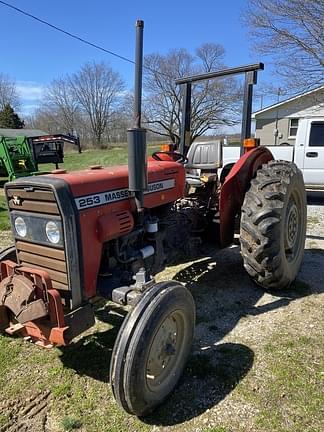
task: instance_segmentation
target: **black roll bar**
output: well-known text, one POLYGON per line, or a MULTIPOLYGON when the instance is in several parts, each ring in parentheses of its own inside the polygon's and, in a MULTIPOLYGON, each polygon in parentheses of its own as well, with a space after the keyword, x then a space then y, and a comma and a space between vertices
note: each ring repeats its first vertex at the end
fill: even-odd
POLYGON ((264 70, 264 63, 258 63, 216 71, 184 77, 177 79, 175 83, 182 86, 182 118, 180 136, 180 153, 186 154, 190 144, 191 103, 191 84, 195 82, 222 77, 230 75, 245 74, 245 78, 243 102, 242 124, 241 133, 241 156, 243 153, 243 143, 244 139, 249 138, 251 134, 251 121, 252 107, 253 85, 257 83, 257 70, 264 70))

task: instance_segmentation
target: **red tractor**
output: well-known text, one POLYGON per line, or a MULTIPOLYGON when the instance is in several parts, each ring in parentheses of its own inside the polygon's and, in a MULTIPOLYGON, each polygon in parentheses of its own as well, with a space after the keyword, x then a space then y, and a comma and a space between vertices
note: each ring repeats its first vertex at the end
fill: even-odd
POLYGON ((248 147, 255 143, 250 138, 250 122, 252 91, 258 70, 263 68, 262 64, 253 65, 184 78, 177 81, 183 86, 183 121, 179 151, 156 152, 146 161, 145 130, 141 128, 142 35, 143 21, 137 22, 135 107, 135 127, 128 131, 129 166, 108 167, 94 166, 79 172, 56 170, 52 174, 18 179, 5 185, 15 245, 1 254, 0 311, 0 328, 10 334, 19 333, 44 345, 65 345, 94 324, 93 298, 101 296, 130 309, 120 329, 114 345, 109 376, 116 401, 128 412, 140 416, 146 414, 163 401, 174 388, 183 370, 191 348, 195 324, 195 305, 188 288, 175 281, 155 282, 154 276, 174 260, 189 258, 207 244, 215 248, 228 246, 233 242, 235 230, 239 229, 244 267, 255 282, 266 289, 287 288, 295 279, 302 261, 305 238, 306 216, 305 192, 302 175, 294 164, 282 161, 274 161, 271 153, 265 147, 245 148, 242 144, 242 157, 226 176, 220 175, 222 164, 222 147, 217 143, 193 143, 189 147, 191 82, 239 73, 246 73, 242 141, 248 147))

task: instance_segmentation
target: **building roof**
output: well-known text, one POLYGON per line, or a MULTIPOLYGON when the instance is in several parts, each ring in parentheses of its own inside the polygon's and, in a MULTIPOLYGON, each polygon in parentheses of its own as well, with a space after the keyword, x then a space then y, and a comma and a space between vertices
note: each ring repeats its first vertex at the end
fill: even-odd
POLYGON ((258 111, 254 112, 252 116, 253 118, 258 115, 265 112, 270 110, 281 106, 291 102, 295 100, 297 100, 308 95, 324 90, 324 85, 319 87, 318 87, 309 91, 296 95, 290 98, 271 105, 258 111))
POLYGON ((2 136, 10 138, 15 138, 18 136, 34 137, 39 136, 48 135, 48 133, 41 130, 33 129, 28 129, 22 128, 24 129, 18 129, 0 128, 0 136, 2 136))

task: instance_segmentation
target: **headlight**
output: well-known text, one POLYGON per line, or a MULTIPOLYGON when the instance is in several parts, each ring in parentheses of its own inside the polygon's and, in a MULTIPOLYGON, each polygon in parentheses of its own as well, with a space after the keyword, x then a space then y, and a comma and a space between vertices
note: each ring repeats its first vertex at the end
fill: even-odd
POLYGON ((17 217, 14 222, 15 228, 15 229, 17 233, 20 237, 25 237, 27 233, 27 227, 25 222, 23 218, 21 217, 17 217))
POLYGON ((59 227, 57 223, 53 221, 50 221, 46 223, 46 227, 45 229, 48 240, 52 243, 55 244, 59 243, 60 239, 60 231, 59 227))

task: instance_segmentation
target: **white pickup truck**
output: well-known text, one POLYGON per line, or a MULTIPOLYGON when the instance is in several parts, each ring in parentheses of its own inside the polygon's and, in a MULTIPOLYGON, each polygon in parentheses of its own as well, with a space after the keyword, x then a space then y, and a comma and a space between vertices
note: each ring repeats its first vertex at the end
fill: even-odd
MULTIPOLYGON (((265 145, 272 153, 275 159, 293 161, 303 173, 306 189, 324 190, 324 117, 313 119, 304 119, 300 120, 298 127, 295 144, 293 145, 265 145)), ((222 176, 227 175, 230 169, 240 156, 240 148, 238 147, 223 145, 223 161, 222 176)))

